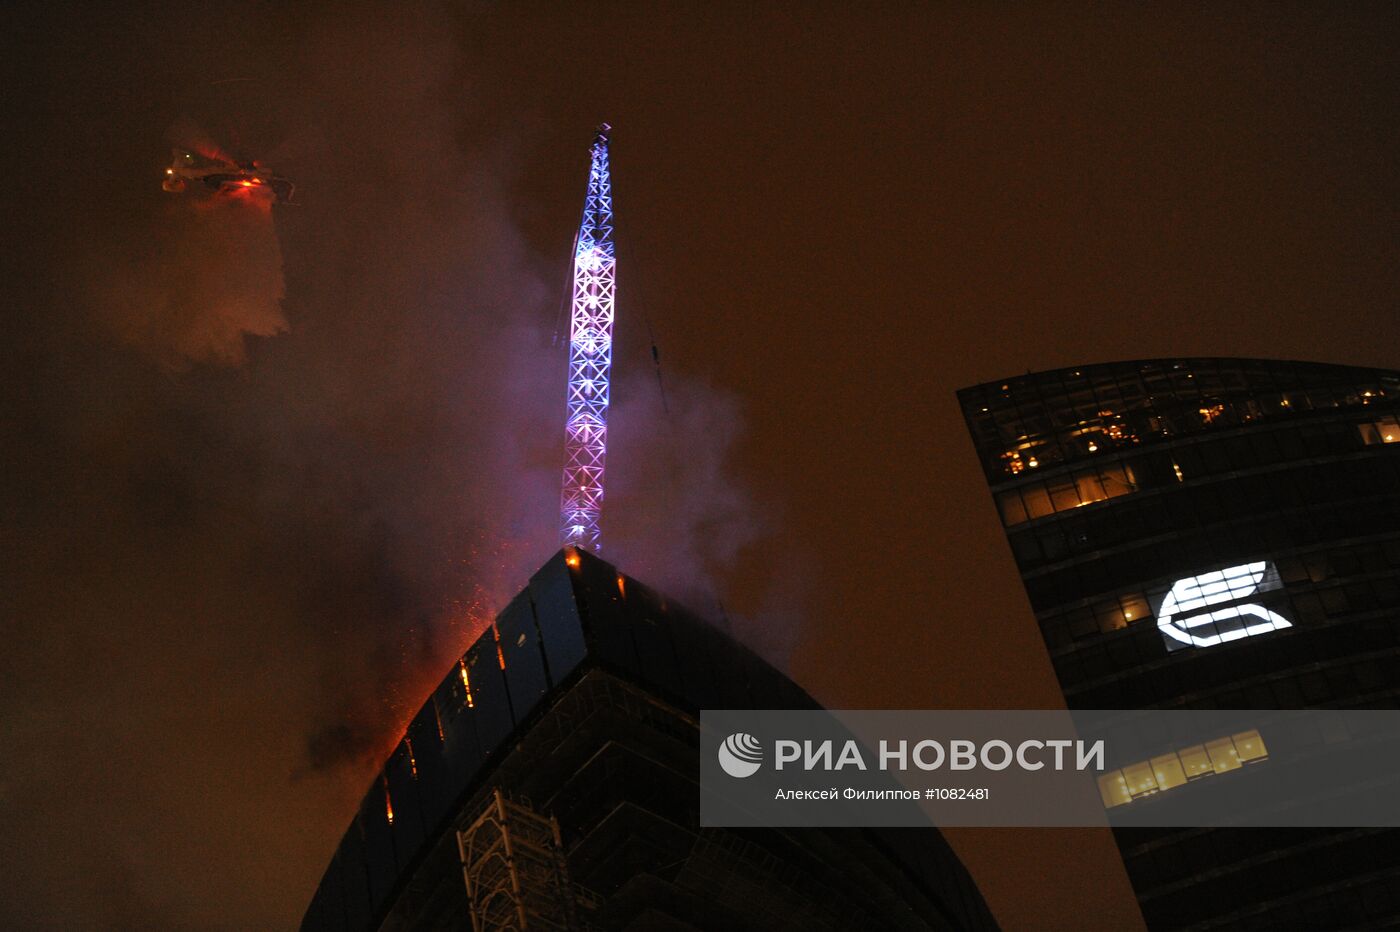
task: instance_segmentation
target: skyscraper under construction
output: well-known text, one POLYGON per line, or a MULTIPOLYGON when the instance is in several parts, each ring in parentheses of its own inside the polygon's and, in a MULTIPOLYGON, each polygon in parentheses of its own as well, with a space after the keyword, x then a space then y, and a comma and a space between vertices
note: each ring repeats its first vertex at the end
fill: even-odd
POLYGON ((723 829, 699 827, 698 712, 701 708, 816 708, 814 701, 791 681, 721 631, 585 551, 568 547, 543 566, 456 664, 424 705, 369 790, 329 865, 301 925, 304 932, 363 932, 367 930, 643 929, 696 930, 982 930, 996 927, 975 887, 936 829, 723 829))
POLYGON ((546 564, 457 662, 414 719, 369 792, 328 867, 302 923, 303 932, 367 932, 371 930, 712 930, 990 929, 995 925, 967 874, 936 830, 742 830, 699 827, 699 710, 816 708, 808 694, 723 633, 599 559, 616 285, 607 124, 591 144, 589 186, 575 248, 560 530, 564 549, 546 564))

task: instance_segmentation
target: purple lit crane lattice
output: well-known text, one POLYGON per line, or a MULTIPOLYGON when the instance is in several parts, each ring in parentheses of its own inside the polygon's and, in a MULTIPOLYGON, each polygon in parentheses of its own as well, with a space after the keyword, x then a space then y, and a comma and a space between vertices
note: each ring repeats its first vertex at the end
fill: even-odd
POLYGON ((591 146, 591 168, 587 195, 574 256, 567 398, 566 454, 561 501, 561 542, 597 551, 600 546, 600 518, 602 506, 616 288, 612 196, 608 157, 608 124, 601 125, 591 146))

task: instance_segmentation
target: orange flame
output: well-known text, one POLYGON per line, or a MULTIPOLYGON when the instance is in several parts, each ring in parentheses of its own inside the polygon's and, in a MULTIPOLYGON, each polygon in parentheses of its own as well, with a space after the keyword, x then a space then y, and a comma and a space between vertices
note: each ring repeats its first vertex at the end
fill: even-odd
POLYGON ((506 666, 500 639, 499 630, 493 621, 491 628, 495 642, 497 656, 500 669, 505 670, 506 666))
MULTIPOLYGON (((468 708, 474 708, 474 704, 467 666, 464 658, 458 661, 461 677, 466 694, 466 700, 468 708)), ((439 724, 439 732, 441 728, 439 724)))

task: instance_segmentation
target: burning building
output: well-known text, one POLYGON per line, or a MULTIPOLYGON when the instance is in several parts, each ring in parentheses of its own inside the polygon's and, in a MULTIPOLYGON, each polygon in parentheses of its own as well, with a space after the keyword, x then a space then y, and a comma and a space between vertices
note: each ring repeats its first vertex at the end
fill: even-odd
MULTIPOLYGON (((959 400, 1066 702, 1071 709, 1230 709, 1395 708, 1400 696, 1400 373, 1332 365, 1240 359, 1180 359, 1093 365, 1000 380, 959 391, 959 400)), ((1119 829, 1116 838, 1147 922, 1151 928, 1375 928, 1400 922, 1400 835, 1390 829, 1119 829)), ((1265 749, 1246 740, 1220 757, 1156 762, 1128 778, 1107 774, 1100 786, 1108 807, 1169 805, 1177 788, 1195 782, 1244 780, 1265 749)))
POLYGON ((793 682, 722 632, 586 551, 567 547, 541 568, 434 690, 373 782, 324 874, 302 922, 303 932, 359 932, 363 930, 636 929, 708 930, 993 929, 995 924, 968 874, 935 829, 720 829, 699 827, 698 711, 703 708, 817 708, 817 704, 793 682))

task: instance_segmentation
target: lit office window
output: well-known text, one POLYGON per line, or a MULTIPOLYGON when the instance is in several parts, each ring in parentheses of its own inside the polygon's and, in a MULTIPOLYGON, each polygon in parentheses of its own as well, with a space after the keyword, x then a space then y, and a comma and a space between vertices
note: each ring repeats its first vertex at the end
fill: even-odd
POLYGON ((1268 753, 1262 738, 1256 728, 1185 748, 1106 772, 1098 778, 1098 787, 1106 809, 1130 803, 1136 799, 1162 792, 1217 774, 1231 771, 1267 760, 1268 753))
POLYGON ((1267 757, 1267 751, 1257 730, 1251 730, 1235 734, 1232 738, 1234 745, 1237 750, 1240 761, 1246 763, 1267 757))
POLYGON ((1121 770, 1113 770, 1099 777, 1098 784, 1102 799, 1106 809, 1129 803, 1132 799, 1125 776, 1121 770))
POLYGON ((1179 750, 1178 755, 1188 779, 1192 779, 1211 773, 1213 769, 1210 758, 1203 745, 1195 745, 1179 750))
POLYGON ((1065 512, 1137 491, 1138 485, 1131 468, 1123 464, 1109 464, 1102 467, 1076 471, 1071 474, 999 493, 996 499, 1004 525, 1010 527, 1054 513, 1065 512))
POLYGON ((1154 776, 1151 765, 1147 760, 1125 766, 1122 771, 1130 794, 1133 798, 1157 792, 1159 788, 1154 776))
POLYGON ((1364 443, 1368 445, 1400 442, 1400 419, 1393 416, 1370 422, 1363 423, 1356 425, 1364 443))
POLYGON ((1153 774, 1160 789, 1164 791, 1188 782, 1182 763, 1176 754, 1172 753, 1151 759, 1153 774))
POLYGON ((1134 623, 1150 617, 1152 613, 1148 603, 1141 593, 1131 593, 1120 598, 1124 620, 1128 623, 1134 623))
POLYGON ((1220 773, 1240 768, 1242 764, 1232 741, 1228 736, 1206 743, 1205 748, 1211 762, 1213 772, 1220 773))

